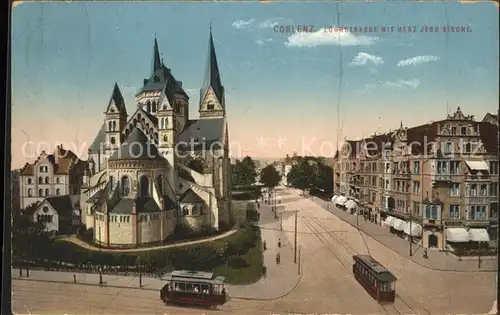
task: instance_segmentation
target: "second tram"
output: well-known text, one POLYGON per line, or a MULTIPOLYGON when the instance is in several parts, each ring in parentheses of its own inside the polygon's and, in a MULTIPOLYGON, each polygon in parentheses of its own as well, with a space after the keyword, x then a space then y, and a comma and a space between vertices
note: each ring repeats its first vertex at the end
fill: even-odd
POLYGON ((368 255, 353 255, 354 262, 353 267, 353 272, 357 281, 361 284, 372 297, 381 303, 393 303, 395 299, 395 283, 397 279, 394 275, 377 261, 368 255))
POLYGON ((216 277, 213 273, 182 270, 176 270, 168 274, 162 279, 167 281, 166 285, 161 289, 160 296, 165 303, 174 302, 174 303, 191 304, 210 307, 216 307, 225 304, 227 301, 228 296, 224 284, 224 277, 216 277))

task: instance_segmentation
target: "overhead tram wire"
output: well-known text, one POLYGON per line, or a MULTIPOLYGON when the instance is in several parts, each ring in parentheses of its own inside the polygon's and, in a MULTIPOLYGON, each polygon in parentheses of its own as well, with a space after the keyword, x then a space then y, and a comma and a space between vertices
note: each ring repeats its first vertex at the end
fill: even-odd
MULTIPOLYGON (((338 91, 337 98, 337 147, 338 157, 340 157, 339 146, 339 142, 341 135, 343 132, 344 123, 345 119, 345 114, 343 118, 342 125, 340 127, 340 111, 341 97, 343 78, 343 59, 342 44, 340 32, 338 36, 339 40, 339 50, 340 48, 339 57, 340 66, 339 81, 338 91)), ((358 225, 356 228, 360 236, 361 237, 369 255, 371 256, 370 248, 369 248, 368 244, 365 239, 362 232, 359 229, 358 225)), ((337 22, 340 28, 340 17, 339 2, 336 2, 337 22)), ((359 213, 356 214, 359 215, 359 213)))

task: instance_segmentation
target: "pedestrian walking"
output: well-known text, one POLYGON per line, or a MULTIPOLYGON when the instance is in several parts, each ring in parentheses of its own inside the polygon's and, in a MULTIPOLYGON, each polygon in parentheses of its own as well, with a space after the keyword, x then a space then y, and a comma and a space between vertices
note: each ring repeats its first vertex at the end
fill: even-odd
POLYGON ((263 249, 264 251, 267 250, 267 244, 265 240, 263 242, 263 249))
POLYGON ((278 242, 278 248, 281 248, 281 240, 279 237, 278 242))
POLYGON ((279 266, 280 262, 280 253, 277 253, 276 258, 276 264, 278 264, 279 266))
POLYGON ((428 259, 428 253, 427 246, 425 249, 424 247, 423 258, 428 259))
POLYGON ((76 283, 76 274, 73 275, 74 283, 76 283))
POLYGON ((262 274, 264 278, 267 276, 267 267, 266 266, 262 266, 262 274))

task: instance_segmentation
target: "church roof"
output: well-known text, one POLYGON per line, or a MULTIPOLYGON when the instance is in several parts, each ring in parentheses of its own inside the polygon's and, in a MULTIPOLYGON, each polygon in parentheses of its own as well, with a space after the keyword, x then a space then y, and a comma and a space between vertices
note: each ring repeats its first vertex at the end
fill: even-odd
POLYGON ((211 119, 206 119, 190 120, 188 121, 184 130, 178 137, 178 148, 182 150, 191 150, 191 143, 196 143, 193 146, 194 151, 199 151, 205 149, 219 149, 222 144, 222 139, 225 122, 225 118, 215 118, 211 119))
POLYGON ((104 122, 100 129, 91 145, 89 147, 89 152, 91 153, 95 153, 99 151, 101 147, 101 143, 103 143, 105 142, 106 130, 106 125, 104 122))
POLYGON ((120 90, 117 84, 118 83, 115 83, 111 97, 107 107, 106 112, 108 112, 109 108, 114 104, 116 107, 119 113, 123 114, 127 114, 125 103, 124 99, 120 90))
POLYGON ((141 108, 139 108, 139 109, 143 115, 147 116, 151 121, 152 123, 156 125, 158 124, 158 120, 157 116, 154 115, 148 112, 141 108))
MULTIPOLYGON (((134 199, 128 198, 123 198, 118 201, 114 206, 108 209, 108 213, 115 213, 128 214, 132 213, 134 201, 136 205, 136 213, 149 213, 160 212, 161 210, 158 206, 153 197, 138 197, 134 199)), ((175 203, 167 196, 163 196, 166 211, 172 209, 175 207, 175 203)))
POLYGON ((219 69, 217 61, 216 55, 213 38, 211 30, 210 31, 208 54, 205 75, 200 97, 200 107, 207 92, 210 87, 212 88, 220 104, 223 105, 223 87, 221 81, 219 69))
POLYGON ((204 200, 190 188, 184 192, 179 198, 179 202, 184 203, 200 203, 204 202, 204 200))
MULTIPOLYGON (((45 199, 60 216, 67 218, 71 218, 74 206, 73 207, 73 202, 70 195, 63 195, 61 196, 56 196, 45 198, 45 199)), ((32 207, 26 210, 25 214, 29 215, 33 215, 40 207, 44 203, 42 202, 38 203, 36 207, 32 207)))
POLYGON ((162 158, 155 145, 146 137, 142 131, 135 127, 125 141, 120 147, 113 155, 109 160, 133 160, 156 159, 162 159, 162 158))

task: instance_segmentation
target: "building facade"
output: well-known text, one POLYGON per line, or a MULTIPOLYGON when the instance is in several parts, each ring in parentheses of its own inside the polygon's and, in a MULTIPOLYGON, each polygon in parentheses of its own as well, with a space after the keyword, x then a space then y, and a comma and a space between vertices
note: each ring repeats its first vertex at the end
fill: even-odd
POLYGON ((389 216, 407 222, 412 222, 422 228, 421 242, 424 247, 446 248, 451 242, 454 247, 458 241, 453 239, 453 232, 464 231, 470 234, 487 231, 491 237, 496 235, 498 216, 498 156, 497 152, 498 122, 486 120, 476 121, 474 116, 466 116, 459 108, 442 120, 419 126, 408 128, 402 125, 398 129, 382 135, 376 135, 360 141, 347 141, 337 155, 334 172, 335 192, 359 200, 362 207, 371 219, 381 224, 389 216))
POLYGON ((229 134, 226 115, 225 92, 221 81, 212 34, 210 30, 207 67, 198 105, 199 119, 189 118, 189 98, 182 86, 182 82, 175 79, 171 71, 161 60, 156 37, 154 43, 152 68, 148 79, 144 79, 142 87, 135 97, 136 106, 133 114, 129 116, 119 87, 116 83, 105 111, 104 122, 89 150, 89 169, 80 195, 85 204, 85 214, 82 219, 87 228, 94 228, 94 241, 108 247, 132 247, 143 244, 162 242, 173 232, 175 226, 182 223, 196 229, 206 225, 218 228, 230 223, 231 183, 229 149, 229 134))
MULTIPOLYGON (((48 155, 44 150, 34 163, 28 163, 21 169, 19 179, 19 189, 20 209, 22 210, 37 203, 41 203, 45 198, 50 197, 68 195, 78 199, 83 181, 84 173, 87 168, 87 162, 79 159, 77 155, 70 150, 64 149, 62 145, 58 145, 54 153, 48 155)), ((80 202, 76 201, 77 205, 80 202)))

